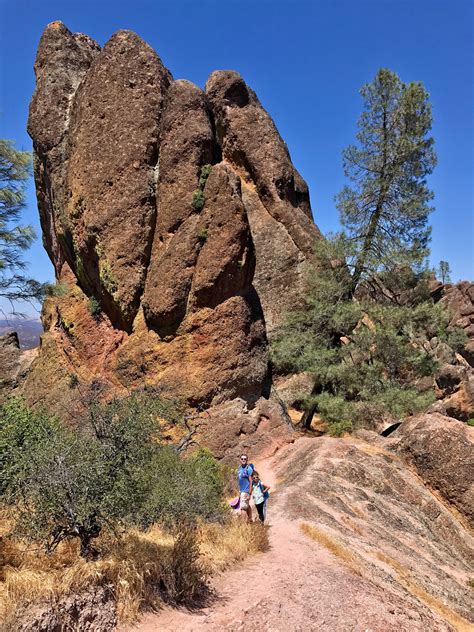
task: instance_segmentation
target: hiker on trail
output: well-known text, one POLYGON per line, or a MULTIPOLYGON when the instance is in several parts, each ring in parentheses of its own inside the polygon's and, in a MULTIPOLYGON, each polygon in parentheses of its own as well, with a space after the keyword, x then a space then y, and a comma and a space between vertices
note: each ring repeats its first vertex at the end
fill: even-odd
POLYGON ((263 524, 265 520, 266 508, 266 502, 269 496, 270 487, 263 484, 263 483, 260 479, 258 472, 254 470, 252 477, 252 496, 256 508, 258 513, 258 517, 263 524))
POLYGON ((240 497, 240 505, 241 517, 248 522, 252 522, 252 513, 250 504, 250 500, 252 492, 252 475, 254 471, 254 466, 248 463, 248 458, 246 454, 242 454, 240 457, 240 465, 237 471, 238 480, 240 497))

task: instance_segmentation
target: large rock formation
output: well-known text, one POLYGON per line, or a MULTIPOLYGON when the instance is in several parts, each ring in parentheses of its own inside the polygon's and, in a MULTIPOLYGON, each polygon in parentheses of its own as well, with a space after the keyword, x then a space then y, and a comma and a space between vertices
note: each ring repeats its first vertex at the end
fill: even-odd
POLYGON ((433 384, 438 400, 431 409, 432 412, 439 412, 466 422, 474 418, 474 283, 463 281, 454 285, 433 284, 432 295, 435 301, 439 301, 446 309, 449 315, 448 332, 448 344, 437 337, 433 338, 430 342, 433 354, 440 365, 433 384))
POLYGON ((474 282, 463 281, 454 285, 445 285, 438 289, 441 303, 444 304, 450 313, 450 327, 457 327, 463 330, 466 336, 466 340, 460 352, 472 368, 474 365, 474 282))
POLYGON ((304 264, 320 234, 312 219, 307 186, 292 164, 286 145, 255 95, 236 72, 218 71, 211 74, 204 91, 186 80, 174 81, 156 53, 133 32, 119 30, 102 49, 86 35, 72 33, 60 22, 52 22, 41 36, 35 67, 37 85, 31 104, 28 128, 35 149, 35 177, 44 244, 55 267, 58 283, 58 295, 47 300, 43 312, 44 333, 40 353, 24 388, 29 400, 59 404, 70 383, 105 380, 115 392, 146 384, 156 384, 192 402, 217 402, 240 397, 251 403, 270 393, 266 338, 284 317, 285 310, 298 300, 304 264))

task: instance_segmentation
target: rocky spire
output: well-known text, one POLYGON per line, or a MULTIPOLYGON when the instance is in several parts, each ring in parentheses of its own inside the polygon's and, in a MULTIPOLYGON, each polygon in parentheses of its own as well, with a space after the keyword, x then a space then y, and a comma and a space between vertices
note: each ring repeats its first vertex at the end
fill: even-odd
POLYGON ((156 53, 132 31, 117 31, 102 49, 86 35, 71 33, 61 22, 49 24, 41 38, 35 66, 38 84, 30 106, 29 130, 35 149, 35 177, 45 245, 54 264, 58 278, 74 286, 74 298, 50 299, 45 308, 45 346, 51 359, 63 353, 78 372, 107 374, 109 380, 126 386, 143 381, 173 384, 173 389, 199 401, 241 395, 254 400, 268 389, 267 335, 283 320, 286 309, 299 299, 303 267, 320 235, 312 219, 307 186, 292 164, 289 153, 272 120, 237 72, 217 71, 210 75, 205 92, 188 81, 174 81, 156 53), (112 349, 95 366, 92 358, 98 337, 112 349), (95 320, 87 311, 88 300, 94 302, 95 320))

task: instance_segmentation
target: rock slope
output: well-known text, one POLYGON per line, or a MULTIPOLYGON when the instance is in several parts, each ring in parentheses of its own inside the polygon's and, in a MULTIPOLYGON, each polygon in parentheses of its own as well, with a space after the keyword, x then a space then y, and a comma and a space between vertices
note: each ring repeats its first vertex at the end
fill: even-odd
MULTIPOLYGON (((418 476, 396 452, 408 434, 415 443, 420 439, 420 431, 413 427, 404 429, 405 436, 385 439, 366 431, 360 437, 334 438, 301 438, 281 449, 273 460, 255 461, 262 478, 272 489, 268 509, 270 550, 212 580, 214 599, 204 609, 190 612, 171 610, 145 616, 137 628, 145 632, 156 630, 223 630, 238 631, 305 630, 359 632, 420 631, 447 632, 471 630, 474 617, 472 590, 468 582, 472 579, 473 539, 459 514, 437 494, 426 487, 418 476)), ((473 445, 474 429, 453 420, 462 432, 462 440, 473 445)), ((433 417, 433 431, 444 418, 433 417)), ((464 464, 468 465, 468 455, 463 453, 464 464)), ((454 441, 454 450, 460 441, 454 441)))
POLYGON ((30 108, 28 130, 34 143, 36 188, 45 247, 54 265, 59 286, 58 295, 47 300, 43 312, 44 334, 40 353, 24 390, 32 401, 47 400, 53 405, 73 372, 86 382, 96 377, 107 380, 116 392, 145 383, 157 384, 196 402, 218 402, 238 396, 252 402, 269 392, 267 340, 291 304, 298 299, 304 265, 320 235, 312 219, 308 188, 292 164, 287 147, 253 91, 235 71, 212 72, 204 90, 185 80, 175 81, 156 53, 132 31, 117 31, 102 49, 86 35, 71 33, 61 21, 48 24, 40 40, 35 67, 37 82, 30 108))

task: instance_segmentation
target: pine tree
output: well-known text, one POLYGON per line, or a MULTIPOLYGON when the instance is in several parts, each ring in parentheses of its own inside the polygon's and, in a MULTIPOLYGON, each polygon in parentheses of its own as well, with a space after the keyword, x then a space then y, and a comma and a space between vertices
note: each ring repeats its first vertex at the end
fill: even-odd
POLYGON ((346 186, 336 199, 342 225, 354 244, 354 255, 348 262, 351 267, 352 278, 349 291, 353 296, 360 281, 386 269, 407 265, 420 268, 424 264, 428 251, 430 232, 428 217, 432 209, 429 204, 433 196, 426 184, 426 176, 431 173, 436 163, 433 138, 429 136, 432 120, 428 95, 421 82, 403 83, 395 72, 381 68, 372 83, 363 86, 361 92, 364 102, 364 110, 358 122, 357 145, 350 145, 343 153, 344 174, 354 183, 352 187, 346 186))
POLYGON ((330 434, 338 434, 357 425, 375 425, 379 421, 402 417, 425 409, 435 398, 431 391, 419 393, 415 387, 418 380, 435 372, 437 364, 432 355, 429 340, 435 336, 443 339, 447 324, 447 316, 442 305, 432 303, 426 285, 415 275, 400 294, 386 295, 386 289, 378 294, 361 291, 355 299, 347 295, 347 289, 350 278, 346 264, 347 240, 340 236, 322 242, 316 247, 314 267, 309 271, 304 306, 294 311, 277 333, 272 349, 272 359, 278 370, 285 372, 303 372, 312 376, 314 385, 311 393, 300 396, 305 410, 301 422, 303 427, 309 428, 315 412, 328 423, 330 434))
POLYGON ((441 260, 443 261, 440 261, 438 273, 443 284, 451 283, 451 278, 450 276, 452 271, 451 270, 449 263, 447 261, 441 260))
POLYGON ((315 411, 330 424, 330 432, 337 435, 355 424, 412 414, 426 407, 433 397, 433 393, 419 393, 414 386, 421 377, 434 374, 436 367, 428 341, 435 335, 442 336, 448 320, 442 306, 433 304, 425 282, 430 231, 428 220, 432 195, 425 180, 436 164, 432 138, 428 136, 431 126, 431 110, 427 94, 421 83, 404 84, 395 73, 382 68, 371 83, 363 86, 364 110, 359 120, 358 146, 349 146, 343 153, 344 172, 354 182, 352 187, 345 187, 337 199, 343 231, 316 245, 314 265, 309 272, 305 305, 291 314, 277 335, 272 350, 273 361, 278 370, 309 373, 314 379, 312 393, 303 397, 305 411, 301 423, 308 429, 315 411))
POLYGON ((15 301, 40 299, 44 290, 43 285, 24 275, 26 265, 22 255, 30 246, 35 237, 33 227, 20 224, 21 213, 25 206, 25 184, 29 177, 31 157, 29 152, 18 151, 13 146, 12 142, 7 140, 0 140, 0 296, 9 299, 13 306, 15 301))

